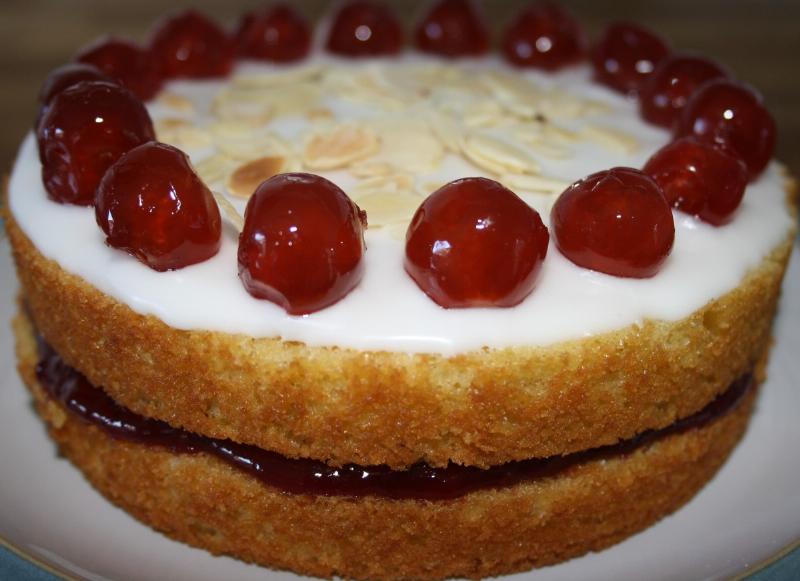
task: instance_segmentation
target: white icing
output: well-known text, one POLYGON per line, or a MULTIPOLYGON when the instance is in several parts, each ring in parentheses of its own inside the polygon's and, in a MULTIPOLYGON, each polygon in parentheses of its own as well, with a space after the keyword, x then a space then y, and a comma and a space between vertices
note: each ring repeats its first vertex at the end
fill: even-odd
MULTIPOLYGON (((34 136, 28 135, 22 146, 9 183, 9 204, 18 223, 40 252, 142 315, 154 315, 177 329, 201 329, 299 341, 312 345, 336 345, 361 349, 454 354, 489 346, 541 345, 598 334, 650 319, 678 320, 738 285, 747 272, 785 238, 793 223, 785 208, 784 180, 779 165, 774 162, 748 190, 733 222, 718 229, 676 212, 675 248, 660 272, 654 278, 642 280, 618 278, 579 268, 560 255, 552 241, 536 290, 518 306, 510 309, 443 309, 431 301, 406 274, 403 267, 404 244, 383 230, 368 230, 365 274, 360 286, 335 305, 307 316, 291 317, 273 303, 254 299, 244 289, 237 276, 237 233, 226 226, 220 253, 204 263, 173 272, 157 273, 123 252, 106 246, 92 209, 58 204, 49 200, 42 185, 34 136)), ((668 133, 639 121, 635 104, 589 82, 588 70, 579 68, 557 75, 526 73, 529 77, 608 104, 611 111, 592 116, 592 123, 621 129, 641 142, 641 150, 628 156, 584 142, 576 147, 578 154, 562 161, 539 158, 545 175, 571 182, 597 170, 623 165, 640 167, 653 151, 668 141, 668 133)), ((450 155, 439 170, 418 179, 442 182, 469 175, 486 175, 460 157, 450 155)), ((169 90, 190 97, 205 111, 214 93, 222 86, 219 82, 175 82, 169 90)), ((292 140, 305 129, 304 119, 283 119, 271 128, 292 140)), ((538 209, 547 225, 552 197, 517 191, 529 203, 538 209)), ((350 118, 365 114, 363 106, 331 100, 326 104, 340 116, 350 118)), ((347 191, 356 181, 344 172, 323 173, 347 191)), ((174 113, 157 104, 149 106, 154 118, 174 113)), ((470 66, 499 67, 498 61, 488 59, 470 66)), ((196 162, 208 151, 188 151, 196 162)), ((255 68, 249 63, 240 66, 240 71, 255 68)), ((342 64, 328 56, 317 59, 342 64)))

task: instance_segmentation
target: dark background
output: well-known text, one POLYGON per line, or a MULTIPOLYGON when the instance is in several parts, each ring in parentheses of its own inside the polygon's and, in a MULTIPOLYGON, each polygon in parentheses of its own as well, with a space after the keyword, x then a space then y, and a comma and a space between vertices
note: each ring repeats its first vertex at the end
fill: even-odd
MULTIPOLYGON (((800 45, 800 0, 697 0, 599 1, 581 0, 563 3, 573 9, 593 38, 607 22, 623 19, 632 20, 654 28, 670 41, 674 49, 695 51, 711 56, 729 67, 739 78, 756 86, 761 90, 779 128, 777 157, 785 162, 795 175, 800 175, 800 45)), ((102 34, 128 36, 140 41, 147 38, 148 28, 167 10, 172 11, 191 6, 202 9, 226 25, 233 25, 244 10, 262 5, 264 1, 160 0, 0 0, 0 120, 0 174, 10 169, 18 145, 34 118, 38 88, 49 70, 69 60, 78 49, 102 34)), ((528 3, 517 0, 484 0, 482 4, 497 30, 513 11, 528 3)), ((389 0, 409 24, 424 5, 422 1, 389 0)), ((324 13, 330 2, 311 0, 297 3, 311 17, 324 13)))

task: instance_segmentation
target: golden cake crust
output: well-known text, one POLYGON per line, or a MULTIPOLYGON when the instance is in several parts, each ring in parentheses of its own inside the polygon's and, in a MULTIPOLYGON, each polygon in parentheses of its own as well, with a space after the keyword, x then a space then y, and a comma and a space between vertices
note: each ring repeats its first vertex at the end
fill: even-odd
POLYGON ((695 494, 714 474, 743 434, 754 403, 755 388, 733 411, 704 426, 662 438, 627 455, 580 464, 559 475, 496 490, 479 491, 451 501, 434 502, 372 498, 317 497, 282 493, 208 455, 177 455, 164 449, 119 441, 72 415, 46 395, 35 379, 36 345, 28 319, 19 316, 15 324, 20 371, 61 450, 105 496, 144 522, 174 538, 205 549, 265 565, 315 575, 378 579, 436 579, 450 576, 485 577, 553 563, 614 544, 678 508, 695 494))
MULTIPOLYGON (((8 214, 7 228, 26 305, 39 331, 67 361, 122 404, 136 412, 200 434, 254 445, 289 456, 321 459, 331 463, 386 464, 397 468, 422 460, 436 466, 452 462, 486 467, 514 460, 568 453, 624 440, 646 429, 658 429, 702 408, 736 378, 751 369, 768 342, 781 282, 793 244, 793 235, 771 253, 738 287, 679 322, 650 321, 604 335, 547 346, 485 349, 452 357, 307 346, 301 343, 213 332, 176 330, 153 316, 142 316, 42 255, 8 214)), ((791 183, 789 199, 797 191, 791 183)))

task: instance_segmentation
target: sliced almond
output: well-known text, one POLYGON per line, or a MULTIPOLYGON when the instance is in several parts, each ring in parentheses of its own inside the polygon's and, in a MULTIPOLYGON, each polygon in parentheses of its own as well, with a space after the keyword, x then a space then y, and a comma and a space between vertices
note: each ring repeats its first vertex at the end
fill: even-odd
POLYGON ((376 176, 364 179, 354 186, 351 192, 356 197, 372 194, 381 193, 388 193, 409 192, 413 190, 414 181, 412 175, 401 173, 396 173, 383 176, 376 176))
POLYGON ((596 126, 597 125, 587 125, 582 128, 581 133, 583 137, 609 149, 615 150, 625 154, 632 154, 639 150, 639 142, 633 137, 623 132, 614 129, 596 126))
POLYGON ((202 149, 210 147, 213 143, 212 137, 209 132, 201 128, 190 125, 183 125, 167 130, 157 131, 157 136, 160 141, 173 145, 181 149, 202 149))
POLYGON ((305 113, 305 117, 309 120, 313 122, 326 121, 330 121, 335 119, 335 115, 329 108, 325 107, 319 107, 315 108, 311 108, 305 113))
POLYGON ((244 221, 242 216, 238 211, 222 193, 212 190, 212 194, 217 202, 218 205, 222 212, 239 232, 243 231, 244 221))
POLYGON ((265 180, 279 173, 283 172, 286 164, 286 159, 281 156, 268 156, 253 160, 237 167, 229 176, 227 182, 227 188, 230 193, 239 197, 249 198, 260 184, 265 180))
POLYGON ((291 153, 291 148, 287 141, 276 134, 269 132, 264 132, 251 135, 247 138, 233 139, 218 139, 216 143, 217 147, 221 152, 229 157, 242 161, 248 161, 262 157, 273 156, 279 156, 288 157, 291 153))
POLYGON ((157 103, 182 113, 191 114, 195 114, 195 107, 193 101, 185 96, 170 92, 162 92, 156 100, 157 103))
POLYGON ((367 213, 370 228, 379 228, 391 224, 408 224, 419 206, 424 199, 414 194, 404 193, 375 193, 359 197, 355 200, 358 206, 367 213))
POLYGON ((431 111, 426 115, 426 119, 432 131, 446 149, 452 152, 460 152, 464 131, 461 126, 454 118, 447 114, 436 111, 431 111))
POLYGON ((440 141, 435 137, 426 124, 420 123, 408 122, 404 123, 396 123, 386 126, 379 130, 381 144, 380 151, 372 158, 378 163, 382 162, 403 171, 415 173, 420 173, 434 170, 438 167, 444 155, 444 149, 440 141))
POLYGON ((311 65, 302 67, 289 67, 285 69, 275 71, 261 74, 243 74, 235 76, 232 80, 232 85, 237 88, 250 89, 271 88, 277 86, 281 86, 294 84, 316 80, 320 77, 322 70, 322 65, 311 65))
POLYGON ((462 144, 462 149, 466 157, 478 165, 496 173, 537 173, 541 170, 535 160, 524 150, 508 142, 480 133, 472 133, 466 137, 462 144))
POLYGON ((564 181, 540 176, 525 174, 505 174, 500 177, 500 182, 509 187, 534 193, 551 194, 560 193, 564 191, 570 184, 564 181))
POLYGON ((348 169, 351 174, 359 178, 366 178, 386 176, 395 172, 397 170, 393 166, 385 162, 379 162, 371 160, 367 160, 350 165, 348 169))
POLYGON ((374 132, 366 126, 349 123, 336 126, 330 130, 315 133, 307 143, 303 153, 303 162, 308 168, 316 170, 325 170, 341 168, 374 154, 379 148, 379 142, 374 132))
POLYGON ((228 156, 221 154, 217 154, 207 158, 200 162, 194 165, 195 170, 205 184, 210 186, 224 182, 227 177, 236 166, 236 161, 228 156))

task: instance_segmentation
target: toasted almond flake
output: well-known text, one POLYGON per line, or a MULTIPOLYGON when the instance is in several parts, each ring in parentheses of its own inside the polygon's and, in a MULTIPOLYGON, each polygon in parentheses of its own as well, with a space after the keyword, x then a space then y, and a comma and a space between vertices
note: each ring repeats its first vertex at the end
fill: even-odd
POLYGON ((160 141, 170 144, 182 149, 201 149, 210 147, 213 143, 212 137, 209 132, 201 128, 188 125, 178 126, 168 130, 157 131, 157 136, 160 141))
POLYGON ((237 88, 246 89, 256 89, 287 85, 316 80, 320 77, 322 70, 322 65, 310 65, 302 67, 289 67, 278 72, 274 72, 259 74, 242 74, 235 76, 232 80, 232 85, 237 88))
POLYGON ((324 170, 341 168, 371 155, 377 151, 379 147, 378 139, 372 130, 365 126, 350 123, 335 126, 332 130, 315 133, 308 142, 303 153, 303 162, 308 168, 316 170, 324 170))
POLYGON ((496 124, 503 119, 503 107, 495 101, 482 100, 470 103, 462 110, 462 117, 463 123, 469 127, 484 127, 496 124))
POLYGON ((582 128, 581 133, 582 136, 602 146, 627 154, 635 153, 639 148, 639 143, 635 138, 623 132, 614 129, 596 126, 597 125, 587 125, 582 128))
POLYGON ((572 151, 568 148, 551 143, 546 140, 537 140, 526 143, 530 149, 538 155, 553 159, 567 159, 572 155, 572 151))
POLYGON ((246 103, 237 100, 223 99, 217 98, 212 104, 211 110, 214 116, 222 120, 237 121, 243 122, 248 124, 252 127, 257 127, 262 126, 269 122, 273 115, 273 108, 271 104, 260 102, 252 102, 246 103))
POLYGON ((156 102, 169 108, 187 114, 195 114, 195 107, 192 100, 184 96, 170 92, 162 92, 159 96, 156 102))
POLYGON ((253 127, 245 121, 228 119, 216 121, 208 125, 208 129, 215 139, 226 140, 248 139, 253 132, 253 127))
POLYGON ((465 155, 480 167, 483 162, 489 170, 498 173, 538 173, 540 169, 536 161, 520 148, 512 144, 484 134, 474 133, 468 135, 461 145, 465 155), (498 172, 496 168, 503 168, 498 172))
POLYGON ((219 184, 225 180, 229 174, 235 167, 237 162, 233 159, 225 155, 220 154, 216 154, 205 159, 194 166, 197 173, 207 185, 219 184))
POLYGON ((237 139, 219 139, 216 143, 218 149, 227 156, 242 161, 248 161, 262 157, 271 156, 281 156, 286 157, 291 154, 291 148, 287 141, 276 134, 269 132, 264 133, 258 133, 251 135, 247 138, 237 139))
POLYGON ((509 187, 535 193, 552 194, 563 192, 570 184, 561 180, 541 176, 537 176, 526 174, 505 174, 500 177, 500 182, 509 187))
POLYGON ((328 121, 336 119, 333 111, 326 107, 316 107, 308 110, 305 115, 307 119, 313 122, 322 121, 328 121))
POLYGON ((281 156, 268 156, 253 160, 237 167, 228 177, 227 186, 229 192, 239 197, 249 198, 260 184, 265 180, 283 171, 286 164, 286 159, 281 156))
POLYGON ((426 115, 426 119, 433 133, 440 141, 445 148, 452 152, 460 152, 464 131, 460 125, 449 115, 435 111, 431 111, 426 115))
POLYGON ((183 118, 166 117, 154 121, 154 127, 157 133, 173 130, 184 127, 190 126, 194 125, 191 121, 183 118))
POLYGON ((368 178, 373 177, 386 176, 396 171, 396 169, 388 163, 382 162, 377 162, 372 160, 368 160, 353 164, 348 168, 349 172, 356 177, 361 178, 368 178))
POLYGON ((408 192, 413 190, 414 180, 411 175, 403 173, 395 173, 383 176, 376 176, 363 179, 356 184, 351 192, 355 196, 362 196, 370 194, 383 193, 387 193, 408 192))
POLYGON ((420 196, 403 192, 395 193, 374 193, 358 197, 354 200, 360 208, 367 212, 368 221, 371 228, 379 228, 386 225, 400 223, 404 225, 408 223, 423 200, 420 196))
POLYGON ((244 220, 242 216, 225 195, 219 192, 212 190, 212 194, 216 200, 219 207, 234 227, 240 232, 243 230, 244 220))
POLYGON ((425 123, 407 121, 387 124, 378 129, 381 144, 380 151, 372 158, 379 163, 386 163, 393 167, 403 171, 418 173, 432 171, 438 167, 444 155, 444 148, 425 123))

